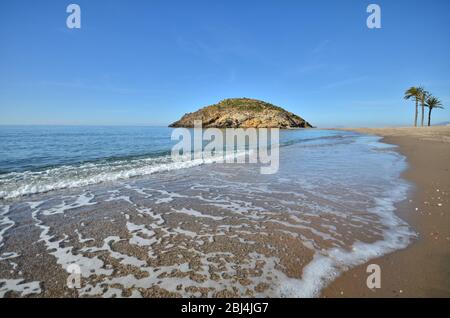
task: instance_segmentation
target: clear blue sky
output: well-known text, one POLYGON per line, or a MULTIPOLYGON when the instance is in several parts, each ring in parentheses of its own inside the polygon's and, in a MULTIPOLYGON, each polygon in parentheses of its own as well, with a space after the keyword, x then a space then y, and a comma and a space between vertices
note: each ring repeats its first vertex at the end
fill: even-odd
POLYGON ((229 97, 250 97, 272 102, 300 115, 318 126, 358 126, 405 125, 413 122, 413 103, 402 100, 404 90, 411 85, 423 85, 442 100, 447 109, 434 111, 433 122, 450 121, 450 0, 370 1, 351 0, 313 1, 259 1, 255 0, 237 1, 224 0, 188 1, 71 0, 39 1, 6 0, 0 3, 0 124, 168 124, 185 113, 229 97), (382 7, 382 30, 371 30, 366 27, 366 6, 375 2, 382 7), (80 4, 82 12, 82 27, 79 31, 66 28, 66 6, 71 3, 80 4))

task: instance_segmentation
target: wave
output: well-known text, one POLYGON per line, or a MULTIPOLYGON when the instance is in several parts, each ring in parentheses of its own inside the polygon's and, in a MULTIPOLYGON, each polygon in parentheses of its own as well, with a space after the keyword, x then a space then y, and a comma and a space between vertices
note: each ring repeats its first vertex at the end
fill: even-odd
POLYGON ((299 280, 285 277, 279 291, 281 297, 310 298, 319 296, 323 289, 345 271, 374 259, 398 250, 401 250, 409 246, 413 240, 417 238, 417 234, 409 226, 406 222, 401 219, 394 213, 396 209, 395 204, 406 199, 409 188, 408 184, 399 181, 390 191, 386 191, 382 197, 374 199, 377 205, 367 211, 380 217, 380 220, 385 227, 383 230, 383 239, 377 241, 372 243, 366 243, 359 241, 354 242, 350 249, 345 249, 336 247, 316 253, 313 259, 303 270, 303 277, 299 280))
POLYGON ((214 163, 221 159, 226 159, 230 156, 235 157, 246 155, 249 151, 236 151, 230 154, 222 155, 218 153, 213 157, 207 157, 199 159, 187 160, 188 156, 180 158, 183 160, 173 161, 169 155, 154 158, 144 158, 125 160, 107 160, 99 162, 94 162, 77 165, 65 165, 38 171, 12 172, 0 176, 0 200, 11 199, 26 195, 42 193, 60 189, 81 187, 100 183, 132 178, 167 171, 189 168, 201 165, 214 163))
MULTIPOLYGON (((152 213, 164 213, 165 207, 158 209, 158 204, 168 204, 172 198, 195 197, 201 203, 191 200, 184 201, 183 208, 176 211, 190 217, 209 218, 219 222, 221 228, 228 232, 230 226, 235 226, 235 212, 245 221, 245 233, 255 225, 254 229, 263 235, 265 230, 258 226, 267 211, 271 223, 280 224, 285 232, 298 235, 298 231, 289 232, 288 228, 301 229, 303 246, 315 252, 312 261, 303 267, 301 279, 286 276, 273 258, 266 258, 267 266, 263 273, 272 272, 276 274, 277 280, 272 297, 318 297, 325 286, 348 269, 391 252, 405 248, 416 238, 416 234, 405 222, 395 215, 395 204, 406 199, 411 186, 399 177, 407 166, 406 158, 392 150, 392 145, 381 143, 379 137, 362 135, 344 142, 332 139, 333 145, 340 144, 334 149, 314 149, 331 138, 318 138, 321 142, 310 145, 303 143, 301 148, 290 147, 285 150, 288 159, 293 159, 303 155, 306 166, 297 164, 293 160, 288 160, 279 175, 271 179, 263 179, 269 186, 261 186, 262 179, 250 177, 245 167, 238 167, 231 176, 242 176, 238 178, 202 178, 202 185, 192 184, 187 191, 168 193, 160 197, 153 197, 155 204, 152 213), (275 217, 278 210, 285 220, 287 210, 293 222, 281 222, 275 217), (219 197, 213 191, 211 197, 203 196, 202 191, 218 188, 219 197), (215 215, 202 212, 217 209, 227 212, 215 215), (365 240, 366 234, 375 235, 377 241, 365 240), (323 221, 312 222, 311 214, 314 218, 320 217, 323 221), (325 182, 331 177, 337 182, 331 183, 325 182), (293 201, 289 201, 292 190, 295 195, 293 201), (206 210, 196 210, 196 206, 203 206, 206 210), (303 151, 303 147, 312 147, 307 151, 303 151), (353 238, 342 239, 347 234, 353 238), (345 191, 333 191, 338 187, 345 191), (196 188, 200 195, 194 196, 196 188), (338 224, 349 225, 341 228, 338 224), (228 212, 233 216, 227 219, 228 212)), ((128 178, 159 172, 186 168, 214 162, 215 157, 184 162, 173 162, 168 155, 155 158, 136 158, 84 164, 76 166, 57 167, 39 172, 28 172, 29 176, 35 176, 41 192, 48 186, 49 190, 64 183, 55 183, 59 178, 70 177, 69 187, 128 178)), ((179 227, 175 230, 163 222, 159 226, 178 235, 194 236, 196 234, 179 227)), ((221 231, 204 222, 201 235, 217 235, 221 231)), ((84 192, 75 201, 63 202, 63 206, 73 207, 75 202, 90 204, 91 197, 84 197, 84 192)), ((130 198, 119 192, 110 197, 134 205, 130 198)), ((61 251, 59 255, 86 259, 82 254, 72 255, 61 251)), ((128 222, 127 226, 130 233, 139 228, 128 222)), ((258 260, 259 255, 249 254, 249 261, 258 260)), ((171 280, 165 280, 166 287, 170 292, 174 285, 168 286, 171 280)), ((18 181, 23 182, 24 175, 17 174, 18 181)), ((199 255, 207 259, 209 254, 202 255, 199 247, 199 255)), ((86 268, 83 272, 91 273, 92 268, 86 268)), ((46 205, 44 215, 50 213, 46 205)), ((86 267, 94 263, 88 259, 86 267)), ((0 189, 3 189, 2 180, 0 175, 0 189)), ((140 261, 134 266, 142 267, 140 261)), ((11 191, 21 189, 11 187, 11 191)), ((154 283, 145 280, 146 284, 154 283)), ((95 209, 103 210, 100 206, 95 209)))
MULTIPOLYGON (((133 178, 168 171, 189 168, 196 166, 217 162, 215 158, 211 158, 188 160, 174 162, 171 158, 169 150, 164 152, 154 153, 147 155, 124 157, 111 157, 95 161, 65 164, 65 165, 43 167, 39 169, 22 171, 9 172, 4 174, 0 174, 0 200, 14 199, 21 196, 42 193, 61 189, 81 187, 100 183, 133 178)), ((283 147, 301 143, 306 147, 325 145, 333 145, 342 142, 345 136, 341 135, 333 135, 299 139, 281 140, 279 146, 283 147)), ((235 150, 234 156, 238 156, 245 155, 247 150, 240 148, 235 150)))

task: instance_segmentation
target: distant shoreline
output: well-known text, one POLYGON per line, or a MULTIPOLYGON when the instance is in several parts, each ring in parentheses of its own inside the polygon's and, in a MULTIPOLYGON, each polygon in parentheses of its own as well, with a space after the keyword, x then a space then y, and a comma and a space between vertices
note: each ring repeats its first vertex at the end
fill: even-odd
POLYGON ((347 271, 328 286, 322 293, 322 297, 450 297, 450 270, 448 266, 450 258, 450 155, 450 126, 435 126, 419 128, 367 128, 335 129, 353 131, 366 134, 377 135, 383 137, 383 142, 399 146, 398 151, 407 157, 409 168, 403 174, 404 178, 416 185, 415 190, 409 199, 397 205, 397 214, 414 227, 419 234, 419 239, 406 249, 389 254, 347 271), (366 286, 366 269, 369 264, 378 264, 381 268, 381 289, 371 291, 366 286))

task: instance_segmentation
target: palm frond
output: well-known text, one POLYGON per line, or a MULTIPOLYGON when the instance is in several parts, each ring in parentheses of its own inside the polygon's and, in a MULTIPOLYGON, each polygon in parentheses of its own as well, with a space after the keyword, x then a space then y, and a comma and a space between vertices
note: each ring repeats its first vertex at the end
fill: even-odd
POLYGON ((405 91, 404 99, 408 100, 412 98, 418 98, 419 94, 418 95, 419 91, 417 87, 410 87, 409 89, 405 91))
POLYGON ((429 95, 426 100, 424 105, 431 109, 435 108, 439 108, 443 109, 442 102, 437 98, 431 95, 429 95))

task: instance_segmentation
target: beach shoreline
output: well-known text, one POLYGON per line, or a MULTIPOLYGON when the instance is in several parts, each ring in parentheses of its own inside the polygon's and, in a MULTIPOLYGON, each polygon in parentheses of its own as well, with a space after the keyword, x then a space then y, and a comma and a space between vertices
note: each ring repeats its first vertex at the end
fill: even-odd
POLYGON ((312 130, 296 136, 298 142, 282 148, 280 171, 273 175, 260 175, 258 165, 202 165, 132 178, 35 194, 3 202, 0 208, 0 297, 320 297, 370 297, 425 296, 448 297, 450 241, 448 208, 450 191, 448 166, 450 129, 446 128, 409 130, 405 129, 357 130, 362 133, 312 130), (381 265, 382 289, 371 291, 366 286, 367 264, 381 265), (66 287, 68 265, 77 265, 81 274, 81 287, 75 290, 66 287), (364 265, 351 267, 368 259, 372 259, 364 265), (290 160, 301 156, 303 161, 290 160))
MULTIPOLYGON (((349 132, 311 130, 290 133, 282 138, 287 146, 280 148, 280 171, 271 175, 260 174, 260 165, 236 164, 206 164, 133 178, 49 191, 3 201, 0 211, 0 297, 317 297, 324 286, 347 268, 383 253, 405 247, 415 234, 404 221, 395 216, 393 204, 405 198, 409 186, 399 176, 406 167, 405 157, 392 150, 391 146, 379 142, 379 138, 349 132), (67 286, 68 268, 73 265, 78 266, 81 287, 74 290, 67 286)), ((56 174, 57 178, 77 184, 79 180, 71 175, 56 174)))
POLYGON ((450 297, 450 269, 448 265, 450 261, 450 166, 450 127, 445 125, 440 127, 410 128, 360 128, 347 130, 383 137, 382 142, 399 146, 397 151, 406 156, 409 166, 402 176, 415 186, 408 199, 396 205, 397 215, 411 225, 419 235, 418 239, 405 249, 388 254, 351 269, 345 272, 322 291, 321 297, 450 297), (378 264, 381 269, 381 289, 371 290, 367 287, 366 280, 369 275, 366 271, 368 264, 378 264))

